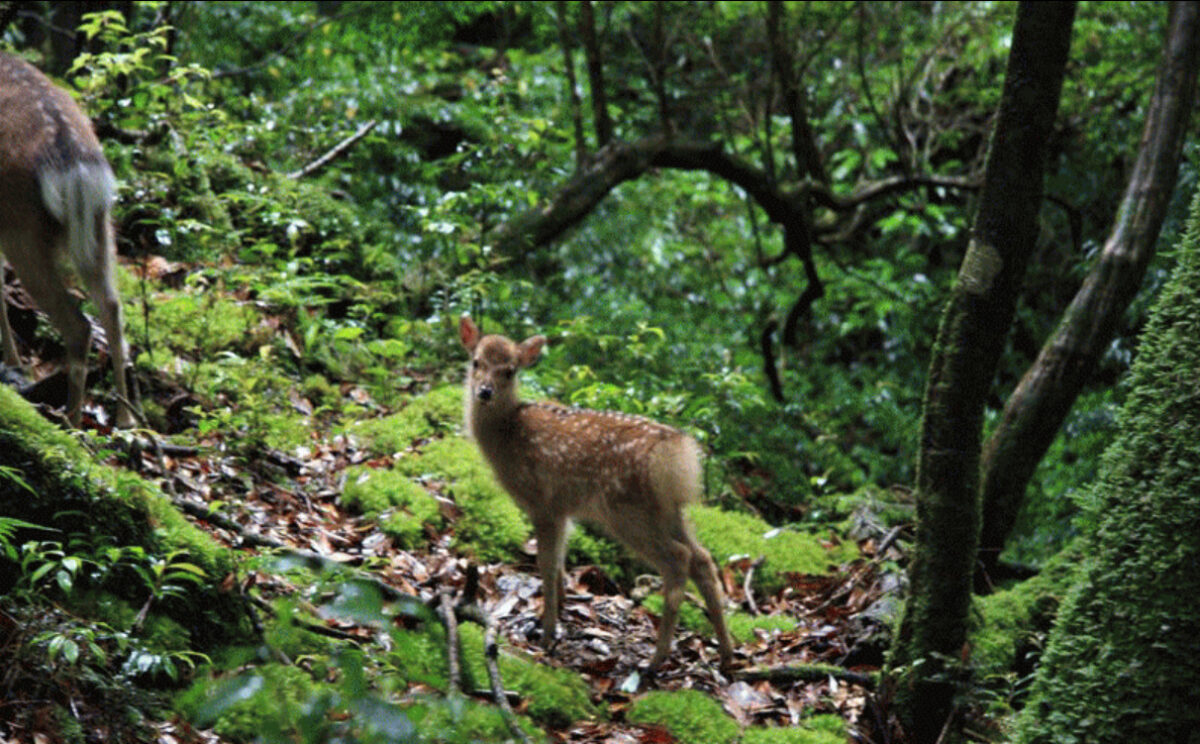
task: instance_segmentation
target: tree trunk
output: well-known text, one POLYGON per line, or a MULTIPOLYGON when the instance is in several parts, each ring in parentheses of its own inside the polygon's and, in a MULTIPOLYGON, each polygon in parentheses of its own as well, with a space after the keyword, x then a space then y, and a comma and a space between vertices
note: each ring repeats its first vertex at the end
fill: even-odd
POLYGON ((575 142, 574 147, 577 173, 583 169, 587 161, 587 147, 583 124, 581 100, 579 94, 575 72, 574 51, 568 20, 569 9, 565 0, 557 0, 555 11, 556 24, 563 52, 565 73, 568 85, 568 97, 572 118, 575 142))
POLYGON ((1114 225, 1102 253, 1051 336, 1006 403, 1000 422, 983 451, 983 524, 979 552, 985 571, 993 569, 1020 509, 1028 483, 1081 390, 1115 334, 1124 313, 1137 292, 1154 249, 1174 189, 1185 135, 1195 98, 1200 57, 1200 4, 1193 2, 1172 4, 1167 36, 1137 158, 1114 225))
POLYGON ((1022 2, 1018 7, 1002 97, 985 167, 984 182, 971 240, 940 325, 926 390, 917 473, 917 533, 909 575, 911 592, 889 661, 889 675, 895 685, 895 709, 903 725, 919 743, 937 741, 950 713, 955 685, 945 676, 952 671, 946 660, 960 658, 965 643, 973 571, 979 535, 979 460, 983 409, 1036 237, 1047 146, 1058 105, 1076 4, 1022 2))
POLYGON ((597 147, 602 148, 612 140, 613 132, 612 124, 608 114, 603 74, 603 63, 595 29, 595 22, 591 0, 580 2, 579 27, 586 58, 597 139, 597 147))
POLYGON ((1197 458, 1196 432, 1200 430, 1200 256, 1200 196, 1195 200, 1175 271, 1153 309, 1130 379, 1131 391, 1122 412, 1119 436, 1109 449, 1089 506, 1097 527, 1090 537, 1089 559, 1081 565, 1052 632, 1027 704, 1018 721, 1018 741, 1026 744, 1073 741, 1101 744, 1124 742, 1195 742, 1200 728, 1200 566, 1200 462, 1197 458))

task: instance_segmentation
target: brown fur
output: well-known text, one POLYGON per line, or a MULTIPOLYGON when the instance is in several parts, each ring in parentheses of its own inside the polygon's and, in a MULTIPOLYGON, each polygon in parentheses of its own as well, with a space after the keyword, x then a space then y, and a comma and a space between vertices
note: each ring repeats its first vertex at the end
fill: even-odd
MULTIPOLYGON (((111 206, 115 196, 115 180, 88 119, 71 97, 32 66, 11 55, 0 53, 0 246, 28 292, 62 335, 68 359, 68 418, 74 426, 80 423, 91 329, 68 290, 69 284, 60 262, 68 254, 86 284, 107 335, 118 395, 129 402, 125 373, 126 350, 121 317, 121 308, 113 278, 115 247, 110 220, 111 206)), ((5 306, 0 305, 0 341, 6 365, 20 364, 5 306)), ((117 421, 123 426, 133 425, 132 413, 121 403, 117 421)))
POLYGON ((602 528, 660 571, 663 577, 664 608, 651 668, 657 667, 669 652, 686 580, 693 579, 700 590, 716 632, 722 668, 732 665, 732 646, 723 618, 721 590, 716 567, 708 552, 696 541, 682 508, 700 494, 700 451, 695 441, 681 432, 645 418, 618 413, 583 410, 546 403, 525 403, 518 398, 517 373, 537 360, 546 339, 537 335, 519 344, 499 335, 481 336, 475 324, 465 315, 460 321, 460 339, 472 356, 465 387, 465 420, 467 433, 476 441, 500 483, 531 519, 538 542, 538 561, 545 597, 543 625, 545 643, 552 643, 561 601, 565 541, 571 519, 581 519, 602 528))

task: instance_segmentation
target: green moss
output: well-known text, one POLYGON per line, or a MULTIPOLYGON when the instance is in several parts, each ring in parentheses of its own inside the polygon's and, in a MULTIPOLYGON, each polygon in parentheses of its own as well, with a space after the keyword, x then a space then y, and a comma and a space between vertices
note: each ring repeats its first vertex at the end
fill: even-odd
POLYGON ((595 529, 585 524, 579 524, 573 529, 568 539, 567 548, 567 563, 573 565, 595 565, 600 567, 617 582, 631 583, 636 576, 637 565, 628 550, 595 529))
MULTIPOLYGON (((303 712, 303 705, 313 694, 318 687, 307 673, 296 667, 279 664, 266 664, 246 673, 262 678, 262 686, 256 694, 232 704, 221 713, 212 725, 213 731, 222 737, 239 743, 255 741, 266 732, 294 732, 303 712)), ((212 680, 205 678, 197 681, 176 698, 176 706, 187 717, 193 717, 210 700, 212 680)))
POLYGON ((802 721, 798 727, 761 727, 747 729, 739 744, 844 744, 847 740, 844 721, 840 717, 833 715, 819 715, 802 721))
POLYGON ((445 654, 446 648, 444 628, 439 624, 427 624, 424 628, 411 630, 397 630, 392 633, 393 647, 388 656, 389 665, 406 683, 423 684, 438 690, 445 691, 448 687, 448 666, 445 654))
POLYGON ((335 405, 340 401, 340 395, 338 389, 327 380, 323 375, 313 374, 305 378, 301 386, 301 394, 316 406, 335 405))
POLYGON ((714 699, 696 690, 656 691, 648 693, 634 702, 627 714, 627 718, 631 723, 657 725, 666 728, 680 744, 732 744, 738 739, 739 727, 714 699))
POLYGON ((418 453, 409 453, 395 462, 395 471, 414 477, 427 477, 446 483, 448 495, 452 496, 461 513, 455 524, 454 547, 483 561, 511 562, 521 556, 521 549, 529 533, 529 525, 520 509, 495 481, 488 466, 473 443, 459 437, 450 436, 430 442, 418 453))
POLYGON ((193 291, 159 293, 153 303, 154 322, 149 326, 150 348, 164 348, 177 350, 196 359, 211 359, 219 352, 231 349, 250 350, 253 337, 252 332, 257 323, 257 314, 253 308, 229 298, 221 292, 197 289, 193 291))
POLYGON ((833 566, 852 560, 858 555, 857 548, 846 541, 834 548, 826 547, 818 536, 807 533, 774 528, 762 520, 751 515, 700 505, 692 507, 690 514, 700 542, 707 547, 719 564, 734 555, 764 556, 766 560, 755 574, 755 583, 765 592, 772 593, 784 585, 786 573, 824 574, 833 566))
POLYGON ((1200 699, 1197 695, 1197 661, 1200 651, 1200 473, 1195 434, 1200 430, 1200 282, 1200 192, 1192 203, 1187 232, 1178 251, 1178 263, 1155 303, 1127 381, 1129 391, 1121 411, 1118 435, 1104 456, 1099 477, 1091 489, 1085 506, 1086 558, 1079 564, 1056 620, 1027 703, 1018 718, 1016 742, 1193 742, 1200 727, 1200 699))
MULTIPOLYGON (((417 730, 421 732, 422 740, 438 744, 475 744, 479 742, 498 742, 511 741, 513 737, 499 708, 460 698, 455 700, 441 700, 415 704, 405 710, 417 730)), ((524 716, 517 716, 518 725, 534 741, 544 740, 545 735, 534 723, 524 716)))
POLYGON ((0 386, 0 464, 12 467, 32 490, 32 494, 8 478, 0 478, 0 514, 61 530, 62 534, 101 538, 117 545, 141 545, 154 555, 181 549, 212 578, 222 576, 234 568, 234 555, 214 542, 210 536, 183 518, 156 485, 132 473, 93 462, 92 455, 74 436, 48 423, 8 386, 0 386))
POLYGON ((346 483, 340 501, 344 507, 378 519, 383 530, 395 539, 401 547, 412 548, 422 543, 426 536, 425 525, 439 527, 443 522, 436 499, 424 487, 402 474, 393 470, 357 466, 346 470, 346 483))
MULTIPOLYGON (((568 669, 553 667, 501 653, 499 657, 499 668, 506 687, 517 691, 527 703, 526 712, 536 721, 557 728, 563 728, 576 721, 597 718, 602 714, 589 698, 589 688, 578 674, 568 669)), ((483 654, 483 631, 475 625, 462 625, 460 629, 463 664, 476 684, 484 683, 488 680, 483 654)))
POLYGON ((407 450, 414 442, 454 431, 462 417, 462 390, 457 386, 446 385, 435 389, 424 395, 411 399, 406 407, 393 415, 357 422, 346 428, 345 432, 357 438, 365 448, 379 455, 387 455, 407 450))
POLYGON ((979 675, 984 678, 1004 675, 1026 666, 1020 655, 1039 646, 1038 637, 1048 631, 1060 603, 1068 588, 1071 575, 1078 561, 1082 559, 1081 546, 1076 544, 1052 559, 1037 576, 1006 589, 975 599, 977 620, 970 634, 973 662, 979 675))

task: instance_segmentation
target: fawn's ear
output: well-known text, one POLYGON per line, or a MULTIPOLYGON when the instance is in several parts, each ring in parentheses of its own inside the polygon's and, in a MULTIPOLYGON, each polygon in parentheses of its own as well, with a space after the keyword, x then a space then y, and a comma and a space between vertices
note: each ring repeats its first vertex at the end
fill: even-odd
POLYGON ((546 337, 542 335, 537 335, 524 340, 518 347, 518 363, 521 368, 529 367, 539 359, 542 350, 547 341, 546 337))
POLYGON ((459 330, 460 339, 463 345, 469 352, 473 352, 480 338, 480 333, 478 328, 468 315, 463 315, 460 317, 459 330))

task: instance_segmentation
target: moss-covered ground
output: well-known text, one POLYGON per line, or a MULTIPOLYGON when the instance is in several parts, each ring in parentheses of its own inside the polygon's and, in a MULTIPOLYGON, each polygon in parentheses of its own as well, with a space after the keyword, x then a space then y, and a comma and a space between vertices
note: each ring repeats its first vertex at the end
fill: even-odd
MULTIPOLYGON (((203 448, 188 473, 223 473, 196 490, 194 479, 177 479, 183 498, 209 502, 185 517, 159 487, 124 468, 97 464, 88 439, 49 424, 6 388, 0 387, 0 438, 20 480, 0 478, 8 506, 1 515, 57 529, 77 542, 85 535, 100 536, 121 556, 109 571, 146 577, 144 588, 81 581, 67 603, 82 620, 133 637, 147 674, 174 689, 172 707, 232 742, 293 737, 297 731, 337 725, 313 718, 314 709, 330 710, 335 720, 360 706, 389 706, 433 741, 492 741, 509 736, 513 724, 538 737, 582 723, 661 726, 682 742, 824 742, 841 735, 831 727, 745 728, 722 712, 719 698, 693 690, 626 693, 630 705, 611 712, 601 691, 620 681, 598 656, 583 673, 567 659, 530 652, 527 638, 501 642, 498 663, 505 685, 520 701, 516 720, 510 723, 486 697, 448 698, 450 673, 444 628, 428 618, 395 624, 384 605, 347 595, 311 564, 279 574, 270 562, 226 547, 241 540, 219 520, 260 525, 267 537, 303 550, 336 555, 338 546, 382 537, 388 542, 363 568, 384 568, 392 550, 404 550, 449 577, 469 564, 520 567, 493 571, 487 591, 505 596, 493 583, 519 581, 535 588, 528 520, 495 481, 474 444, 461 436, 462 390, 454 380, 423 385, 406 378, 413 390, 381 396, 378 384, 361 388, 312 372, 282 372, 280 340, 262 306, 212 288, 231 278, 218 272, 152 296, 160 318, 138 363, 139 372, 187 393, 187 406, 172 408, 164 395, 149 390, 143 405, 153 427, 170 430, 181 419, 196 427, 172 438, 172 445, 203 448), (388 638, 379 652, 348 651, 339 629, 373 625, 388 638), (239 584, 264 597, 256 608, 245 606, 239 584), (179 579, 182 564, 195 566, 196 581, 179 579), (320 510, 296 512, 296 503, 321 504, 320 510), (311 630, 333 624, 334 638, 311 630), (163 594, 142 612, 149 593, 163 594)), ((740 556, 761 557, 752 590, 763 597, 780 592, 794 576, 819 575, 858 557, 854 544, 825 533, 774 527, 756 516, 711 505, 696 505, 689 511, 698 536, 721 565, 740 556)), ((606 536, 580 525, 569 538, 568 569, 585 567, 612 582, 604 591, 628 594, 645 568, 606 536)), ((797 618, 781 613, 753 615, 730 606, 726 617, 736 643, 759 642, 800 628, 797 618)), ((487 690, 482 630, 467 622, 459 627, 464 689, 487 690)), ((372 353, 346 340, 317 336, 311 341, 367 379, 396 373, 370 372, 372 353)), ((643 661, 662 599, 651 592, 636 617, 641 639, 613 639, 643 661)), ((682 609, 679 644, 709 642, 713 631, 701 608, 689 600, 682 609)), ((577 635, 600 632, 578 616, 568 626, 577 635)), ((419 587, 438 587, 437 577, 426 575, 419 587)), ((16 586, 22 576, 14 570, 5 580, 16 586)))

